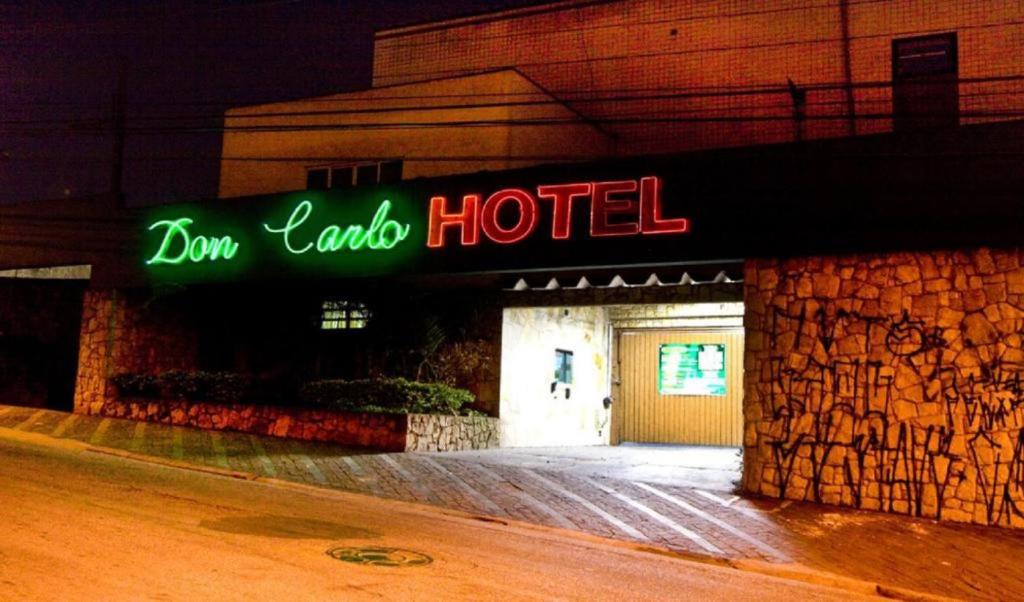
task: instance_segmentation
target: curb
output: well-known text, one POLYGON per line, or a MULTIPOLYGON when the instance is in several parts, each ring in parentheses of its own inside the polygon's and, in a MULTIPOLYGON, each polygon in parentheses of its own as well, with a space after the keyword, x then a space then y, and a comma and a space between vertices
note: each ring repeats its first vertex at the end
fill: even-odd
POLYGON ((916 602, 930 602, 949 601, 955 599, 843 576, 813 569, 796 563, 782 564, 750 559, 733 559, 697 553, 678 551, 654 545, 608 538, 583 532, 525 522, 516 519, 500 518, 430 505, 299 483, 251 473, 201 465, 113 448, 98 446, 72 439, 60 439, 41 434, 0 427, 1 438, 71 451, 92 453, 193 472, 252 482, 320 497, 382 500, 416 514, 438 515, 530 531, 548 536, 580 540, 642 554, 652 554, 682 561, 759 574, 771 577, 837 589, 861 595, 916 602))

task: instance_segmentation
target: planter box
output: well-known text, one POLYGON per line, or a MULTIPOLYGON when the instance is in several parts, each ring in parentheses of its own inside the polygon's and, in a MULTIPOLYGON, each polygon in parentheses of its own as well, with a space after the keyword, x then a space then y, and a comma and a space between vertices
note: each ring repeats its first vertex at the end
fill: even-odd
POLYGON ((440 415, 364 413, 236 404, 222 404, 176 400, 110 399, 87 407, 88 414, 204 429, 223 430, 310 441, 322 441, 348 446, 364 447, 393 452, 416 451, 454 451, 498 447, 500 440, 499 419, 489 417, 440 415))

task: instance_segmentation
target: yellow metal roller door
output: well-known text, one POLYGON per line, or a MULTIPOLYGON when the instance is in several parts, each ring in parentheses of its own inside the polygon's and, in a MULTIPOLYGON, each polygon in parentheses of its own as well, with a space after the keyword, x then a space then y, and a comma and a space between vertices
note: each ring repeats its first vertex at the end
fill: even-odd
MULTIPOLYGON (((641 442, 728 446, 739 446, 742 442, 742 389, 743 329, 719 329, 713 330, 624 330, 617 332, 618 394, 613 412, 615 442, 641 442), (687 380, 688 394, 679 394, 682 385, 672 385, 672 376, 664 376, 658 371, 665 358, 672 358, 673 350, 697 350, 708 349, 714 354, 724 351, 724 395, 706 394, 706 390, 721 391, 719 387, 694 392, 688 390, 703 383, 687 380)), ((668 374, 673 370, 662 368, 668 374)), ((682 352, 676 351, 677 360, 682 352)))

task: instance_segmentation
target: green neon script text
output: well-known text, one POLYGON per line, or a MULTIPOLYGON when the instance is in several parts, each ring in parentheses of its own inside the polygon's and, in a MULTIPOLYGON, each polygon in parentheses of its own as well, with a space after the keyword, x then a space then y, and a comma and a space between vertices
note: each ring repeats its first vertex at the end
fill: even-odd
POLYGON ((146 265, 178 265, 188 261, 196 263, 221 259, 230 260, 236 255, 239 245, 229 236, 220 237, 199 235, 194 236, 189 233, 188 228, 193 222, 192 218, 184 217, 172 220, 161 220, 154 223, 147 229, 151 231, 164 227, 164 237, 159 248, 153 256, 146 261, 146 265))
POLYGON ((358 251, 363 249, 378 250, 389 250, 408 237, 410 226, 387 218, 393 204, 388 200, 384 200, 379 206, 369 226, 351 225, 344 227, 337 225, 329 225, 322 229, 314 242, 310 241, 303 245, 296 242, 294 236, 310 216, 313 210, 313 203, 307 199, 297 205, 283 226, 277 228, 265 223, 263 227, 267 232, 281 234, 286 249, 293 254, 303 254, 314 248, 320 253, 329 253, 344 250, 358 251))

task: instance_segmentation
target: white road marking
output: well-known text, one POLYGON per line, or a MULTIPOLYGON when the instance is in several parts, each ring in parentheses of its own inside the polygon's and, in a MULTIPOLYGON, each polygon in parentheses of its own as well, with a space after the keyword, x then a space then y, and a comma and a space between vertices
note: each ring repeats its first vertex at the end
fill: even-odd
POLYGON ((757 511, 737 505, 732 504, 742 498, 735 496, 729 500, 725 500, 709 492, 695 489, 693 492, 709 500, 742 514, 747 517, 770 526, 778 526, 757 511))
POLYGON ((788 556, 771 546, 755 538, 726 522, 703 511, 680 499, 644 483, 634 482, 634 485, 651 493, 688 512, 717 526, 765 552, 782 559, 788 560, 788 556))
POLYGON ((147 423, 143 421, 136 422, 136 424, 130 444, 130 448, 135 451, 140 451, 144 448, 145 434, 147 423))
POLYGON ((172 446, 172 455, 175 459, 182 460, 184 457, 184 447, 183 438, 184 430, 179 427, 173 427, 172 446))
POLYGON ((692 541, 708 552, 715 554, 723 554, 722 550, 695 532, 682 526, 647 506, 617 491, 585 477, 580 476, 580 479, 609 494, 692 541))
POLYGON ((226 451, 223 445, 221 433, 214 431, 209 432, 211 447, 215 455, 215 461, 217 465, 228 470, 230 467, 227 458, 226 451))
POLYGON ((453 481, 455 485, 464 491, 473 499, 479 503, 491 513, 500 516, 507 516, 507 513, 504 511, 488 498, 470 486, 457 476, 431 458, 423 457, 422 461, 428 464, 453 481))
POLYGON ((71 414, 59 423, 50 436, 56 438, 63 437, 68 430, 79 420, 79 416, 75 414, 71 414))
POLYGON ((265 473, 269 476, 274 477, 278 474, 273 463, 268 456, 258 437, 251 435, 250 434, 249 439, 257 459, 261 464, 265 473))
POLYGON ((385 497, 384 492, 381 488, 375 476, 372 472, 367 470, 353 458, 348 456, 344 456, 340 459, 352 470, 356 481, 367 485, 376 496, 385 497))
POLYGON ((578 527, 561 514, 543 502, 527 492, 517 487, 505 478, 482 465, 477 463, 472 463, 471 468, 486 475, 498 484, 507 483, 512 486, 508 491, 518 499, 539 512, 551 518, 555 523, 564 528, 578 531, 578 527))
POLYGON ((323 485, 328 484, 328 481, 324 475, 312 460, 311 458, 304 454, 291 454, 292 458, 298 462, 317 482, 323 485))
POLYGON ((425 499, 437 499, 436 496, 431 495, 431 492, 419 484, 418 479, 389 454, 380 454, 377 457, 390 466, 407 482, 408 486, 425 499))
POLYGON ((588 500, 552 481, 528 469, 523 469, 523 473, 544 484, 564 497, 572 499, 599 516, 609 523, 636 539, 649 542, 649 538, 637 529, 631 526, 597 506, 588 500))
POLYGON ((103 418, 97 428, 89 439, 89 443, 95 445, 102 443, 106 433, 109 428, 112 420, 108 418, 103 418))
POLYGON ((42 410, 37 410, 24 420, 13 427, 12 428, 16 430, 25 430, 32 424, 37 421, 40 417, 44 416, 46 412, 42 410))

